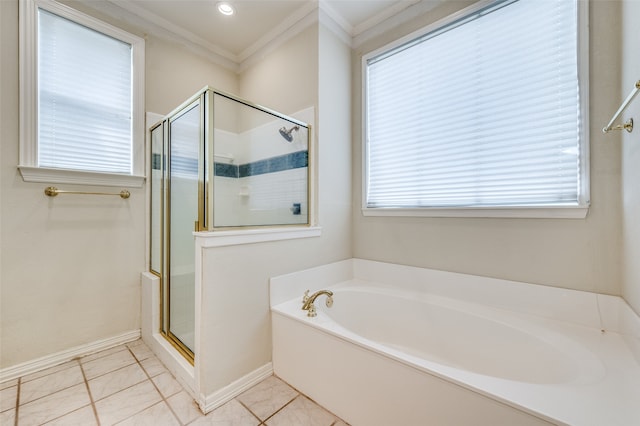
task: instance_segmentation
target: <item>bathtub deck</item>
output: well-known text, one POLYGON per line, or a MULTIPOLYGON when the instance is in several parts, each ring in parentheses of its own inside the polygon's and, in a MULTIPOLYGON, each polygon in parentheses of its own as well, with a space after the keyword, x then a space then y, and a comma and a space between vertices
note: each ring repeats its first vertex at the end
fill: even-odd
MULTIPOLYGON (((620 298, 549 287, 352 259, 272 279, 272 307, 274 370, 281 377, 353 424, 382 425, 389 421, 384 407, 397 407, 397 415, 407 415, 408 424, 427 424, 437 416, 436 424, 507 424, 609 426, 640 425, 640 320, 620 298), (405 354, 379 341, 371 341, 336 323, 322 304, 318 304, 318 318, 307 318, 300 308, 300 296, 307 287, 312 291, 327 288, 334 290, 334 309, 340 302, 340 288, 368 286, 406 293, 417 292, 411 299, 449 298, 451 306, 458 304, 477 305, 472 311, 499 323, 519 328, 552 345, 575 362, 578 373, 536 380, 521 381, 488 375, 405 354), (331 381, 331 387, 344 389, 340 398, 333 396, 322 381, 331 381), (305 348, 305 356, 301 356, 300 348, 305 348), (313 369, 318 376, 309 377, 313 369), (422 409, 423 417, 415 415, 422 409), (410 398, 415 404, 405 404, 410 398)), ((394 308, 381 304, 375 306, 352 306, 346 309, 360 316, 370 311, 377 315, 383 312, 393 321, 394 308)), ((496 362, 506 355, 496 346, 496 362)), ((365 317, 359 324, 370 324, 365 317)))

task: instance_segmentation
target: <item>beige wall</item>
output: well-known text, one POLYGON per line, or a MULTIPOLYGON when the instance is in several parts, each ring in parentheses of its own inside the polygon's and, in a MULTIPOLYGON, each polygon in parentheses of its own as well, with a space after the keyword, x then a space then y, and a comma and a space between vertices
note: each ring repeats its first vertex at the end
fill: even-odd
MULTIPOLYGON (((396 29, 372 40, 357 49, 353 55, 354 142, 353 181, 354 200, 353 221, 354 257, 377 260, 513 280, 612 294, 620 294, 620 264, 621 246, 620 223, 620 174, 619 145, 602 134, 601 129, 617 106, 619 81, 619 67, 610 65, 620 63, 615 47, 619 38, 617 30, 618 7, 610 2, 590 1, 590 62, 591 202, 591 208, 587 219, 507 219, 363 217, 361 213, 361 61, 362 55, 467 6, 472 2, 449 1, 425 16, 418 17, 396 29)), ((452 123, 461 117, 451 117, 452 123)))
POLYGON ((239 96, 252 102, 278 111, 285 114, 291 114, 317 104, 318 72, 317 42, 318 36, 317 25, 312 25, 301 32, 262 58, 239 75, 239 96))
POLYGON ((182 46, 154 38, 148 37, 146 41, 146 110, 152 112, 164 115, 172 111, 205 86, 208 85, 220 90, 231 93, 238 93, 238 78, 236 74, 202 58, 191 53, 182 46))
MULTIPOLYGON (((635 311, 640 314, 640 95, 632 103, 623 115, 621 122, 633 116, 637 126, 632 133, 622 132, 622 188, 623 206, 622 210, 623 224, 623 279, 622 294, 635 311)), ((640 2, 632 0, 624 0, 622 4, 622 36, 621 41, 622 59, 622 76, 619 100, 624 99, 634 86, 635 82, 640 80, 640 34, 638 27, 640 20, 640 2)))
MULTIPOLYGON (((130 188, 131 198, 125 201, 117 197, 64 196, 51 199, 43 195, 44 184, 24 183, 16 167, 18 163, 19 118, 18 23, 18 0, 1 0, 0 55, 1 118, 0 123, 0 192, 2 202, 0 206, 1 261, 0 274, 0 369, 137 329, 140 325, 140 272, 145 271, 145 188, 130 188)), ((146 46, 146 110, 165 114, 207 83, 231 92, 237 91, 237 78, 235 74, 169 43, 149 36, 146 46)), ((120 190, 115 188, 58 185, 62 189, 79 190, 120 190)), ((131 31, 126 24, 115 23, 131 31)))
POLYGON ((203 308, 200 361, 202 386, 201 391, 209 394, 271 361, 271 344, 269 302, 269 277, 351 257, 350 221, 351 213, 350 168, 350 116, 349 105, 350 83, 350 50, 321 26, 313 25, 298 36, 278 48, 241 75, 242 96, 289 114, 308 106, 316 107, 315 141, 317 146, 319 170, 318 207, 322 237, 206 249, 204 253, 203 308))

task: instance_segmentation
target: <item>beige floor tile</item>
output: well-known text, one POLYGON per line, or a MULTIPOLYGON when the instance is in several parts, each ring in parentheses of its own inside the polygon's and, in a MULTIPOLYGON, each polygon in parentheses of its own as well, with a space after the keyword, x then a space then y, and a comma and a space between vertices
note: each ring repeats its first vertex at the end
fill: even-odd
POLYGON ((266 422, 267 426, 297 426, 301 425, 310 426, 331 426, 336 422, 337 418, 327 411, 304 396, 300 395, 292 402, 277 413, 266 422))
POLYGON ((85 383, 82 383, 20 406, 18 414, 19 426, 39 425, 67 414, 80 408, 90 404, 90 398, 85 383))
POLYGON ((75 411, 46 423, 44 424, 47 426, 97 426, 98 424, 95 414, 91 406, 87 406, 75 411))
MULTIPOLYGON (((233 400, 204 416, 193 399, 166 369, 143 342, 139 340, 83 358, 80 363, 76 360, 22 378, 20 386, 20 408, 18 412, 20 426, 40 425, 55 426, 91 426, 99 425, 83 377, 87 378, 101 426, 118 425, 155 426, 203 425, 226 426, 259 426, 263 420, 267 426, 349 426, 275 376, 269 377, 233 400)), ((0 390, 1 411, 0 416, 0 425, 13 425, 15 421, 15 409, 18 379, 5 382, 0 390)))
POLYGON ((82 363, 82 367, 88 381, 94 378, 132 364, 136 364, 136 361, 132 354, 127 350, 121 350, 103 357, 85 362, 82 363))
POLYGON ((154 356, 144 360, 140 362, 143 367, 149 376, 149 377, 153 377, 168 371, 164 366, 159 360, 159 359, 154 356))
POLYGON ((134 355, 138 361, 141 361, 148 358, 155 356, 149 347, 140 339, 133 342, 127 344, 128 347, 134 355))
POLYGON ((157 387, 162 395, 167 398, 183 390, 183 389, 179 382, 168 372, 165 372, 152 378, 153 382, 157 387))
POLYGON ((236 398, 262 420, 266 419, 296 397, 299 393, 275 376, 271 376, 240 395, 236 398))
POLYGON ((11 379, 13 380, 8 380, 1 383, 0 384, 0 390, 2 390, 13 386, 17 386, 18 382, 18 379, 11 379))
POLYGON ((0 413, 0 425, 2 425, 13 426, 15 422, 15 409, 9 409, 11 410, 4 411, 0 413))
POLYGON ((94 401, 98 401, 113 394, 149 379, 138 363, 136 363, 122 368, 103 375, 88 381, 90 390, 94 401))
POLYGON ((38 378, 21 384, 20 389, 20 405, 25 404, 53 393, 84 382, 84 377, 79 365, 74 365, 69 368, 47 375, 38 378))
POLYGON ((112 425, 144 410, 161 401, 161 397, 151 382, 147 380, 101 400, 96 402, 95 404, 99 419, 102 426, 112 425))
POLYGON ((204 416, 194 400, 186 391, 182 391, 167 399, 167 402, 183 424, 189 423, 199 418, 204 416))
POLYGON ((202 417, 189 425, 190 426, 256 426, 260 424, 260 420, 257 418, 236 400, 234 399, 216 409, 205 417, 202 417))
POLYGON ((119 423, 118 426, 180 426, 180 424, 165 402, 163 401, 131 417, 119 423))
POLYGON ((126 351, 127 347, 124 345, 120 345, 95 353, 80 358, 80 363, 84 363, 108 356, 121 351, 126 351))
POLYGON ((2 412, 16 407, 17 393, 17 385, 12 387, 6 388, 0 391, 0 412, 2 412))
POLYGON ((42 370, 22 377, 20 382, 23 384, 32 380, 64 370, 79 365, 77 360, 71 360, 73 361, 66 362, 53 367, 42 370))

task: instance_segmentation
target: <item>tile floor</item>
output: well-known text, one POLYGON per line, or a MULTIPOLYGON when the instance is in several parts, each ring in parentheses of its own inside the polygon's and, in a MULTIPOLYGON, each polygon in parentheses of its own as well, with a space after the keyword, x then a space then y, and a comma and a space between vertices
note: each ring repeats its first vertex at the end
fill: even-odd
POLYGON ((137 425, 167 426, 178 425, 283 426, 345 426, 344 422, 297 391, 275 376, 271 376, 204 417, 194 401, 141 340, 137 341, 65 363, 55 367, 0 384, 0 425, 59 425, 63 426, 108 425, 137 425))

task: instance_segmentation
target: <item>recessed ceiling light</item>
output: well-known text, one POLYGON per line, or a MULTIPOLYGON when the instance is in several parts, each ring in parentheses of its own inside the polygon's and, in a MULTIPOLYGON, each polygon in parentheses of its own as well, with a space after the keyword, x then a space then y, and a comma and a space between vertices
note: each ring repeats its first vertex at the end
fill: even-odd
POLYGON ((220 13, 221 13, 228 16, 233 15, 235 11, 231 4, 226 2, 219 2, 218 4, 217 2, 217 7, 220 13))

